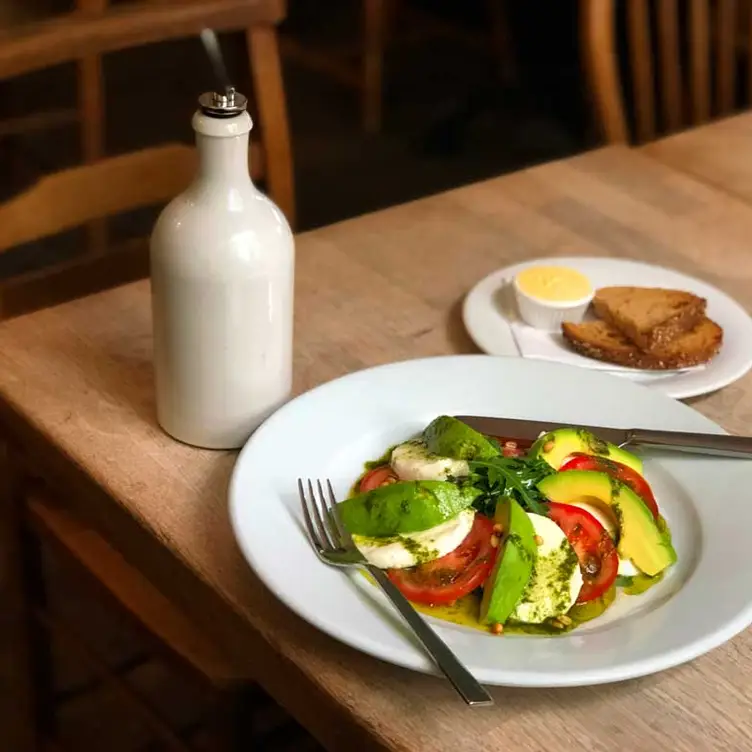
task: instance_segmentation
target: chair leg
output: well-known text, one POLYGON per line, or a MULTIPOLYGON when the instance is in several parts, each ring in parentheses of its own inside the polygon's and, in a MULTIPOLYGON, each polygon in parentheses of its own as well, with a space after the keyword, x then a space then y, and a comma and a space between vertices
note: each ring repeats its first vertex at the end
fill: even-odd
POLYGON ((485 0, 492 31, 493 53, 497 60, 499 75, 503 84, 510 85, 516 82, 518 77, 517 64, 514 45, 509 25, 507 0, 485 0))
POLYGON ((252 703, 257 690, 252 686, 221 690, 216 694, 210 726, 211 735, 213 740, 212 752, 244 752, 253 747, 252 741, 254 733, 251 714, 249 712, 249 703, 252 703))
POLYGON ((0 475, 3 483, 0 516, 0 587, 3 605, 0 621, 0 671, 3 675, 3 685, 11 690, 0 692, 0 726, 3 730, 3 748, 17 752, 40 752, 43 747, 42 735, 54 733, 54 710, 52 693, 50 645, 44 629, 34 617, 34 610, 43 598, 41 561, 38 547, 25 528, 19 488, 7 446, 1 446, 0 475))
MULTIPOLYGON (((78 87, 81 128, 81 147, 84 163, 92 163, 103 157, 104 127, 104 110, 101 59, 97 57, 88 57, 78 62, 78 87)), ((97 219, 87 225, 89 252, 98 255, 105 251, 107 244, 107 230, 106 219, 97 219)))
POLYGON ((269 194, 285 215, 291 227, 295 228, 295 191, 288 117, 276 28, 267 24, 249 27, 246 34, 254 93, 260 119, 265 156, 266 176, 269 194))
POLYGON ((390 11, 389 0, 364 0, 363 11, 363 77, 362 92, 363 126, 366 133, 375 134, 380 132, 382 125, 383 80, 383 62, 386 37, 387 15, 390 11))
MULTIPOLYGON (((101 56, 89 56, 78 61, 77 83, 81 132, 81 150, 84 163, 92 163, 102 158, 104 151, 105 114, 104 83, 101 56)), ((108 237, 106 219, 99 219, 87 224, 89 252, 98 255, 106 251, 108 237)), ((81 13, 105 11, 109 0, 75 0, 75 6, 81 13)))

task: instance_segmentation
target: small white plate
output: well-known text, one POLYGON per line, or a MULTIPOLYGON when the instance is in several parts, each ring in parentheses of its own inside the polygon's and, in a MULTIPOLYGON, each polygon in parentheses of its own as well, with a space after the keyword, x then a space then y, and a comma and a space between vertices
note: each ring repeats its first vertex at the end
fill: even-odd
POLYGON ((752 367, 752 319, 738 303, 718 289, 699 280, 672 270, 633 261, 608 258, 577 257, 536 259, 496 271, 477 283, 464 299, 463 319, 468 332, 480 349, 491 355, 521 357, 521 350, 514 333, 524 327, 532 345, 539 344, 542 358, 596 370, 606 370, 646 385, 676 399, 682 399, 707 393, 728 385, 745 375, 752 367), (522 268, 543 263, 570 266, 586 274, 596 288, 611 285, 633 285, 685 290, 706 298, 708 302, 708 316, 724 329, 724 339, 721 352, 705 367, 675 371, 653 372, 615 367, 574 353, 568 348, 561 335, 538 332, 517 322, 512 300, 505 290, 505 281, 511 280, 522 268))
MULTIPOLYGON (((357 372, 321 386, 289 402, 256 431, 239 456, 230 485, 230 514, 235 536, 248 562, 268 588, 293 611, 336 639, 388 662, 431 674, 435 668, 378 589, 359 574, 347 574, 318 562, 304 533, 296 487, 296 478, 330 478, 342 499, 367 460, 379 457, 387 447, 413 435, 440 413, 490 415, 586 424, 722 432, 719 427, 687 406, 655 390, 600 372, 523 359, 470 355, 408 361, 357 372)), ((749 576, 748 537, 752 524, 752 506, 740 489, 752 486, 752 461, 652 452, 645 459, 646 474, 672 531, 678 562, 660 584, 641 596, 621 596, 604 616, 564 636, 553 638, 512 635, 500 637, 430 619, 431 623, 478 679, 484 683, 514 686, 570 686, 611 682, 653 673, 683 663, 725 642, 752 622, 752 580, 749 576)))

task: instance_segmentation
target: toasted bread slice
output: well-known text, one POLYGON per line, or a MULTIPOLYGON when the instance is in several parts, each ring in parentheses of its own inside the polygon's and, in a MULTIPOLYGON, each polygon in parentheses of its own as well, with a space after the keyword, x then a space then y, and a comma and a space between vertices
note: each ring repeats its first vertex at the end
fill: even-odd
POLYGON ((657 352, 685 332, 692 330, 704 318, 707 300, 684 291, 645 287, 616 287, 598 288, 593 301, 593 307, 598 317, 611 324, 642 350, 646 352, 657 352))
POLYGON ((711 360, 721 348, 723 333, 722 328, 708 318, 703 318, 695 328, 677 337, 660 352, 647 353, 641 350, 618 330, 605 321, 593 321, 576 324, 568 322, 562 323, 562 334, 575 351, 585 356, 619 365, 640 369, 665 370, 685 368, 702 364, 711 360))

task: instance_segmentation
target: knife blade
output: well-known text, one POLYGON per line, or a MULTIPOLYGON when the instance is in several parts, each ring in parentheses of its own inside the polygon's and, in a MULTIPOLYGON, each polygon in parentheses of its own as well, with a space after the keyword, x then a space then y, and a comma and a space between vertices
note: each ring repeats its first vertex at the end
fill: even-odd
POLYGON ((630 446, 639 446, 666 449, 690 453, 739 458, 752 458, 752 437, 731 435, 723 433, 700 433, 634 428, 624 428, 573 424, 560 421, 543 421, 481 416, 458 415, 453 416, 481 433, 510 440, 534 441, 540 434, 564 427, 580 428, 588 431, 600 439, 621 447, 630 446))
POLYGON ((600 439, 618 445, 629 440, 628 431, 624 429, 584 425, 572 425, 557 421, 544 421, 476 416, 458 415, 454 417, 483 434, 513 440, 534 441, 542 434, 564 427, 569 427, 585 429, 600 439))

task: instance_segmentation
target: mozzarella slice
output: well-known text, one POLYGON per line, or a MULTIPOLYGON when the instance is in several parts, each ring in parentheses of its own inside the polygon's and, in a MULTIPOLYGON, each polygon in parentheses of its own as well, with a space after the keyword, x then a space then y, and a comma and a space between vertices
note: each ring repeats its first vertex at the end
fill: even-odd
POLYGON ((575 602, 583 585, 583 580, 577 556, 562 530, 550 518, 537 514, 527 513, 533 525, 536 538, 541 543, 537 547, 532 575, 510 619, 526 623, 541 623, 549 619, 566 614, 575 602))
POLYGON ((450 477, 461 477, 469 475, 469 467, 467 462, 437 455, 430 452, 422 441, 416 440, 401 444, 393 449, 390 460, 391 467, 401 480, 446 480, 450 477))
POLYGON ((619 560, 618 575, 622 576, 633 577, 638 575, 642 573, 632 562, 631 560, 622 558, 620 556, 619 560))
POLYGON ((590 513, 608 532, 612 539, 616 540, 617 536, 617 526, 616 522, 610 514, 594 504, 579 501, 569 504, 590 513))
MULTIPOLYGON (((615 541, 617 538, 617 526, 613 518, 606 512, 595 505, 584 502, 578 502, 571 505, 579 507, 588 512, 599 521, 615 541)), ((619 557, 619 563, 618 574, 622 576, 634 576, 641 573, 630 560, 619 557)))
POLYGON ((383 569, 394 568, 406 568, 437 559, 449 553, 459 546, 469 533, 473 526, 475 511, 468 508, 446 522, 427 530, 415 533, 392 536, 385 538, 373 538, 352 534, 353 543, 370 564, 383 569))

